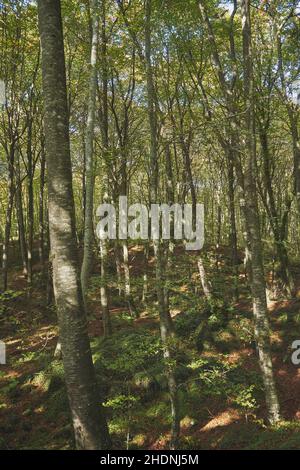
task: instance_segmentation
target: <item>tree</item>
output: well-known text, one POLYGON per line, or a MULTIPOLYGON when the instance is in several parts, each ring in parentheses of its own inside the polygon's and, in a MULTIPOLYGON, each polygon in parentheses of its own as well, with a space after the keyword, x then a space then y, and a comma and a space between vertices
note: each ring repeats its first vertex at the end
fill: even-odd
POLYGON ((231 85, 227 80, 218 50, 214 32, 204 1, 199 2, 201 14, 206 26, 212 45, 212 57, 227 108, 230 116, 231 142, 237 144, 240 136, 244 136, 244 143, 239 150, 244 158, 244 168, 236 154, 236 148, 232 152, 235 156, 235 167, 241 189, 243 193, 242 202, 242 207, 245 227, 246 239, 248 271, 253 303, 253 313, 255 321, 255 337, 258 350, 260 366, 264 383, 266 400, 268 411, 268 418, 271 423, 279 422, 279 405, 273 373, 273 369, 270 348, 269 325, 267 313, 266 290, 262 257, 262 251, 255 167, 256 169, 256 136, 255 131, 253 65, 251 35, 250 8, 248 0, 243 0, 241 4, 243 75, 243 106, 244 118, 242 125, 237 118, 239 110, 232 94, 231 85))
POLYGON ((95 122, 96 102, 97 80, 97 57, 98 43, 99 25, 98 0, 91 1, 92 29, 91 59, 90 68, 90 82, 89 87, 88 110, 85 141, 85 206, 84 229, 84 252, 81 273, 81 282, 84 301, 86 306, 87 288, 92 266, 93 258, 93 243, 94 239, 93 222, 94 177, 94 160, 93 156, 94 150, 94 132, 95 122))
POLYGON ((66 384, 72 414, 76 445, 80 449, 104 449, 110 445, 110 441, 106 421, 100 401, 92 360, 87 329, 87 324, 79 278, 75 228, 75 221, 69 139, 69 132, 64 53, 63 37, 60 0, 38 0, 39 29, 42 49, 43 94, 45 110, 44 120, 49 206, 49 224, 54 287, 63 357, 66 384))
MULTIPOLYGON (((159 311, 161 337, 164 350, 164 357, 166 364, 166 370, 170 397, 172 418, 171 437, 170 448, 174 449, 177 447, 180 429, 178 391, 176 382, 174 366, 172 363, 174 360, 172 352, 172 341, 173 331, 169 311, 169 307, 166 303, 166 299, 164 285, 165 280, 163 276, 164 264, 161 240, 153 240, 156 263, 156 288, 159 311)), ((157 130, 157 122, 156 97, 152 66, 151 62, 152 58, 151 37, 151 24, 152 0, 146 0, 145 5, 145 68, 147 88, 148 114, 150 133, 150 203, 155 205, 158 201, 158 153, 157 130)))
POLYGON ((245 176, 244 180, 245 208, 245 212, 250 250, 251 270, 251 286, 253 302, 253 312, 255 320, 255 336, 257 344, 260 364, 265 390, 269 421, 274 424, 280 420, 279 405, 273 372, 272 361, 270 351, 269 326, 267 314, 266 291, 264 274, 259 220, 259 216, 255 175, 256 158, 255 135, 253 65, 251 42, 251 33, 250 4, 249 0, 242 0, 242 24, 243 46, 244 97, 245 103, 245 176))

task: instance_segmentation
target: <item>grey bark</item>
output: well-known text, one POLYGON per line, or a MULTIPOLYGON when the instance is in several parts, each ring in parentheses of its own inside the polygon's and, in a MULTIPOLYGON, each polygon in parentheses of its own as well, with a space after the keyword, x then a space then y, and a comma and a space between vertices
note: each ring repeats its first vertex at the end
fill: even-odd
POLYGON ((84 229, 84 247, 83 260, 81 270, 81 282, 84 301, 86 306, 87 289, 93 261, 93 243, 94 239, 93 226, 94 172, 94 160, 93 156, 94 150, 94 133, 96 105, 97 75, 97 57, 98 41, 99 25, 98 0, 91 0, 92 29, 92 40, 91 49, 90 72, 89 94, 88 105, 88 112, 86 128, 85 145, 85 206, 84 229))
POLYGON ((253 302, 253 310, 255 322, 255 335, 259 356, 259 362, 262 373, 268 411, 268 418, 271 424, 274 424, 280 420, 280 414, 279 405, 275 383, 270 348, 269 325, 268 318, 266 296, 266 287, 264 275, 262 246, 260 233, 257 191, 255 178, 256 158, 255 128, 254 107, 253 70, 252 57, 251 34, 250 5, 249 0, 241 0, 242 14, 243 59, 244 75, 245 124, 245 186, 244 190, 245 194, 245 212, 249 233, 251 265, 251 286, 253 302))
POLYGON ((60 0, 38 0, 38 9, 39 27, 42 50, 42 72, 45 113, 44 117, 48 187, 49 223, 54 289, 58 315, 59 331, 62 349, 65 378, 72 417, 77 449, 103 449, 109 447, 110 441, 106 421, 100 399, 92 359, 87 329, 87 323, 79 277, 74 205, 70 151, 64 49, 60 0))
POLYGON ((227 157, 228 169, 228 197, 229 201, 230 223, 230 237, 231 259, 231 264, 233 269, 234 281, 234 290, 236 301, 239 297, 238 284, 238 277, 239 273, 238 268, 238 249, 237 230, 236 215, 235 202, 234 171, 234 160, 231 154, 231 149, 226 153, 227 157))
POLYGON ((33 244, 34 222, 34 200, 33 187, 34 167, 32 149, 32 118, 30 115, 28 118, 27 135, 27 181, 28 203, 28 225, 27 230, 28 234, 27 241, 27 281, 30 287, 32 283, 33 271, 33 244))
POLYGON ((199 256, 198 259, 198 267, 200 279, 203 291, 205 296, 208 301, 210 301, 212 297, 211 287, 206 275, 206 273, 202 258, 202 257, 199 256))
MULTIPOLYGON (((108 194, 109 186, 108 181, 107 168, 105 168, 108 164, 107 160, 109 152, 108 121, 108 74, 107 51, 106 17, 106 16, 106 0, 101 1, 101 58, 102 90, 100 102, 100 119, 103 151, 105 174, 102 183, 103 201, 108 203, 108 194)), ((112 331, 109 307, 109 301, 107 279, 108 251, 108 244, 106 240, 100 240, 100 251, 101 273, 101 287, 100 292, 102 316, 104 335, 109 336, 112 331)))
MULTIPOLYGON (((171 429, 171 439, 170 446, 173 450, 177 447, 178 443, 180 428, 178 393, 173 362, 174 358, 170 343, 173 333, 170 329, 170 321, 169 310, 165 303, 163 272, 164 268, 163 261, 162 246, 160 240, 153 240, 155 257, 156 288, 159 311, 161 336, 163 347, 171 407, 172 422, 171 429)), ((151 62, 152 58, 151 31, 151 22, 152 0, 145 0, 145 63, 148 105, 148 115, 150 130, 150 203, 157 203, 158 199, 158 157, 157 126, 156 99, 152 66, 151 62)))
POLYGON ((15 146, 13 142, 9 147, 8 166, 8 198, 6 210, 5 221, 5 226, 3 246, 2 259, 2 268, 3 286, 3 290, 6 291, 8 286, 8 255, 10 236, 11 232, 12 218, 13 207, 15 192, 14 164, 15 158, 15 146))
POLYGON ((22 197, 22 181, 20 167, 20 158, 18 149, 16 149, 16 166, 15 164, 16 170, 16 201, 15 201, 17 213, 18 223, 19 237, 20 249, 22 261, 23 269, 23 274, 27 277, 27 253, 25 232, 24 215, 22 197))
POLYGON ((44 215, 45 185, 45 155, 44 140, 42 143, 41 155, 40 166, 41 164, 40 171, 40 182, 39 205, 39 258, 42 264, 42 268, 44 275, 45 267, 45 226, 44 215))

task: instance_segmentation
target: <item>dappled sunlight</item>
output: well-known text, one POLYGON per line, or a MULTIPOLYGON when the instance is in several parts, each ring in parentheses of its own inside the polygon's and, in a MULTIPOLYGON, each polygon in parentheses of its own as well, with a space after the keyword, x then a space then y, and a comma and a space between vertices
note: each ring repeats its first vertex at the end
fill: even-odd
POLYGON ((215 429, 215 428, 228 426, 231 424, 236 422, 240 420, 241 418, 240 414, 234 409, 229 409, 225 411, 220 413, 216 416, 211 419, 205 426, 200 429, 200 432, 206 433, 211 431, 215 429))

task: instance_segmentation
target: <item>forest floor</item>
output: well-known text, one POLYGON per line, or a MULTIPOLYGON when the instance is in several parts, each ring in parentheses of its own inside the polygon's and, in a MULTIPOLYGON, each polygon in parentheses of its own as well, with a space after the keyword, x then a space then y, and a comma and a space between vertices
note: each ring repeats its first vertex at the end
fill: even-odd
MULTIPOLYGON (((233 280, 222 268, 214 274, 219 290, 219 300, 215 306, 215 313, 209 318, 207 334, 199 339, 196 334, 204 303, 198 280, 195 258, 181 255, 176 258, 171 300, 171 310, 179 340, 176 346, 178 357, 178 379, 181 403, 181 449, 247 449, 300 448, 300 369, 291 362, 291 344, 294 339, 300 339, 300 266, 294 266, 298 292, 296 299, 270 302, 269 307, 272 336, 272 353, 283 421, 276 427, 268 427, 265 423, 266 414, 256 352, 253 341, 250 296, 241 278, 241 299, 237 302, 224 302, 233 280)), ((45 287, 39 273, 40 265, 35 264, 34 286, 29 291, 21 270, 15 267, 10 271, 9 280, 10 291, 1 295, 0 318, 1 338, 7 345, 7 365, 0 366, 0 449, 73 449, 72 436, 61 362, 53 357, 57 339, 56 317, 54 308, 45 306, 45 287)), ((169 405, 159 343, 159 327, 155 305, 152 300, 145 305, 136 300, 140 317, 132 318, 125 304, 114 291, 111 297, 111 310, 114 332, 110 339, 103 339, 99 301, 99 276, 95 274, 90 292, 89 329, 95 366, 105 398, 112 436, 116 448, 167 449, 170 425, 169 405)), ((137 296, 141 286, 141 251, 133 248, 130 253, 133 289, 137 296)))

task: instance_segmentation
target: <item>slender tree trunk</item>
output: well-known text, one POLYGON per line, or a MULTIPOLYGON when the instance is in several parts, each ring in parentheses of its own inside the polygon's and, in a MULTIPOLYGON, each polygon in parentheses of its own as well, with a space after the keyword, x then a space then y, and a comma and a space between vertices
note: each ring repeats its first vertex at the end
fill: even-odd
POLYGON ((149 243, 145 243, 143 251, 144 263, 143 285, 142 294, 142 302, 146 302, 148 293, 148 268, 149 248, 149 243))
POLYGON ((46 304, 48 307, 52 305, 53 303, 53 274, 52 263, 49 259, 47 269, 46 289, 46 304))
POLYGON ((282 283, 283 291, 291 297, 294 290, 294 281, 290 271, 288 255, 285 243, 285 239, 281 237, 280 222, 278 212, 276 207, 274 194, 271 177, 270 166, 270 161, 268 140, 267 131, 261 127, 260 132, 260 140, 263 159, 264 181, 268 197, 268 199, 266 203, 270 220, 271 229, 272 229, 274 237, 277 256, 280 265, 279 274, 282 283))
POLYGON ((83 160, 82 179, 82 216, 83 224, 82 233, 84 239, 85 216, 86 200, 86 166, 85 147, 86 147, 85 143, 85 139, 84 132, 83 133, 83 140, 82 144, 83 160))
MULTIPOLYGON (((178 393, 175 375, 174 365, 172 365, 173 355, 170 342, 173 333, 170 329, 169 309, 165 304, 163 273, 164 267, 162 261, 163 261, 162 248, 160 240, 153 240, 156 265, 156 289, 159 309, 161 337, 163 346, 171 407, 172 423, 170 448, 175 449, 178 443, 180 428, 178 393)), ((150 204, 157 203, 158 199, 158 157, 157 134, 157 119, 155 105, 155 90, 151 60, 151 18, 152 0, 145 0, 145 59, 147 88, 148 108, 148 116, 150 128, 150 167, 151 171, 150 178, 150 204)))
POLYGON ((114 248, 115 260, 116 267, 117 279, 118 294, 121 298, 123 288, 122 287, 122 268, 121 253, 120 246, 118 240, 115 240, 114 248))
POLYGON ((123 258, 124 277, 125 287, 125 299, 128 305, 130 312, 131 316, 138 316, 138 314, 133 298, 131 291, 130 273, 129 262, 129 253, 127 240, 122 240, 123 258))
POLYGON ((34 203, 33 184, 34 170, 33 166, 32 143, 32 119, 30 115, 29 117, 27 131, 27 164, 28 176, 27 174, 28 182, 27 188, 28 194, 28 225, 27 229, 28 233, 27 248, 27 281, 30 287, 32 283, 33 269, 33 242, 34 220, 34 203))
MULTIPOLYGON (((109 152, 109 140, 108 127, 109 123, 108 108, 108 75, 107 52, 106 18, 106 0, 102 0, 101 5, 101 64, 102 80, 101 121, 102 141, 104 156, 104 167, 106 172, 102 182, 103 201, 108 202, 108 196, 109 184, 107 171, 108 165, 107 159, 109 152)), ((100 292, 102 316, 104 335, 110 335, 112 331, 108 299, 107 267, 108 263, 108 244, 107 240, 100 240, 101 276, 101 287, 100 292)))
POLYGON ((44 211, 44 201, 45 179, 45 154, 44 143, 42 143, 41 159, 40 166, 41 164, 40 173, 40 182, 39 205, 39 258, 42 265, 42 269, 44 274, 45 268, 45 234, 44 211))
POLYGON ((220 202, 220 198, 219 187, 216 191, 217 209, 217 227, 216 246, 216 265, 217 271, 219 268, 219 253, 221 241, 221 235, 222 215, 222 211, 220 202))
POLYGON ((23 207, 22 196, 22 183, 20 171, 20 161, 18 149, 16 151, 16 201, 15 201, 17 213, 19 233, 20 248, 24 275, 27 276, 27 254, 26 241, 24 219, 23 207))
POLYGON ((108 299, 107 280, 107 264, 108 258, 107 245, 106 240, 100 240, 100 257, 101 273, 100 271, 101 279, 101 286, 100 291, 101 305, 103 328, 103 332, 105 337, 111 335, 112 331, 110 316, 108 299))
POLYGON ((86 298, 88 283, 93 262, 93 243, 94 239, 93 224, 94 175, 94 161, 93 154, 94 150, 93 146, 94 138, 95 116, 96 106, 97 74, 97 54, 98 44, 99 22, 99 9, 98 0, 91 0, 92 29, 92 37, 90 71, 89 100, 88 103, 88 113, 86 129, 85 146, 85 206, 84 229, 84 249, 83 260, 81 270, 81 281, 84 300, 86 306, 86 298))
POLYGON ((255 336, 258 349, 260 366, 264 383, 266 399, 268 411, 268 418, 270 423, 274 424, 279 421, 280 417, 279 406, 273 371, 270 347, 269 329, 266 296, 266 289, 263 266, 263 254, 260 234, 257 192, 255 177, 256 159, 255 136, 254 102, 253 73, 251 41, 250 0, 242 0, 242 25, 243 47, 244 83, 245 113, 245 157, 246 161, 245 178, 245 214, 247 218, 251 256, 251 269, 252 275, 251 286, 253 301, 253 308, 255 323, 255 336))
POLYGON ((129 262, 128 245, 126 240, 124 240, 122 244, 123 250, 124 275, 125 281, 125 296, 126 298, 130 298, 131 293, 130 278, 129 266, 129 262))
MULTIPOLYGON (((192 202, 193 224, 195 228, 196 220, 196 209, 197 201, 196 190, 193 178, 189 148, 189 146, 184 145, 184 136, 182 135, 181 139, 183 143, 184 157, 185 155, 184 161, 187 180, 190 189, 192 202)), ((199 254, 198 261, 198 268, 201 282, 204 293, 207 300, 210 300, 212 296, 211 288, 207 278, 203 261, 201 256, 199 254)))
POLYGON ((233 269, 234 283, 234 290, 236 301, 239 297, 238 284, 238 255, 237 232, 236 220, 235 199, 234 176, 234 162, 231 153, 231 149, 227 152, 228 168, 228 196, 229 200, 230 222, 230 237, 231 259, 231 264, 233 269))
POLYGON ((10 152, 8 162, 8 170, 9 168, 8 177, 8 198, 6 210, 5 222, 5 226, 3 246, 2 261, 3 290, 6 291, 8 286, 8 254, 10 237, 12 220, 13 205, 15 192, 14 171, 15 149, 14 144, 11 144, 10 148, 10 152))
POLYGON ((103 449, 109 447, 110 441, 106 421, 100 399, 92 359, 87 329, 87 321, 83 303, 78 266, 78 256, 76 242, 75 214, 72 181, 70 150, 64 50, 60 0, 38 0, 39 29, 42 49, 42 63, 43 93, 45 108, 44 122, 45 126, 46 159, 47 163, 50 237, 54 287, 58 316, 60 336, 67 389, 72 414, 76 445, 77 449, 103 449))
MULTIPOLYGON (((175 196, 173 175, 172 162, 170 147, 169 142, 166 142, 165 147, 165 155, 166 181, 166 199, 169 206, 172 206, 175 202, 175 196)), ((175 246, 174 241, 174 217, 172 216, 170 223, 170 233, 171 235, 170 240, 166 241, 167 247, 165 251, 166 260, 165 261, 166 267, 165 278, 168 280, 169 274, 172 270, 172 264, 174 253, 175 246)), ((169 298, 170 294, 168 285, 165 282, 164 289, 165 304, 167 311, 170 332, 173 333, 174 331, 174 327, 169 307, 169 298)))
POLYGON ((207 279, 206 273, 202 257, 199 256, 198 259, 198 267, 200 279, 203 291, 205 296, 208 301, 210 301, 212 297, 211 287, 209 282, 207 279))

